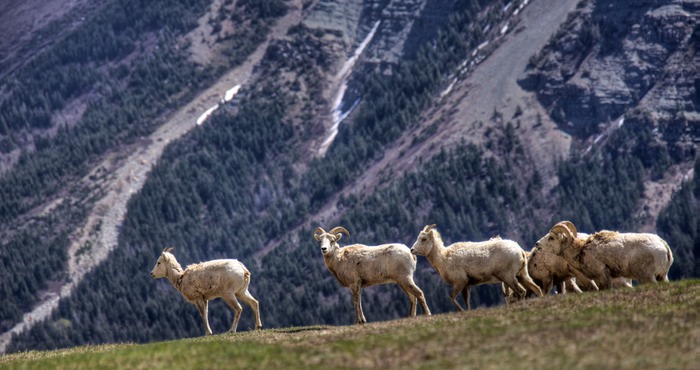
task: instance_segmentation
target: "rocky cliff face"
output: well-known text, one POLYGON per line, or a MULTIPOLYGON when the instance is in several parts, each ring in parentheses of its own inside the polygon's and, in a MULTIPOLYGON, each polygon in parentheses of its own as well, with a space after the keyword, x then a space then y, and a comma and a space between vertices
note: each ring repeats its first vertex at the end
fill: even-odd
POLYGON ((432 1, 418 0, 392 0, 385 6, 378 19, 381 23, 377 40, 368 51, 368 60, 375 62, 387 62, 393 65, 406 56, 411 57, 424 41, 432 39, 441 25, 445 23, 455 6, 455 2, 448 0, 436 0, 432 1))
POLYGON ((384 63, 394 64, 406 56, 412 56, 420 45, 425 41, 431 40, 459 4, 455 0, 361 0, 342 1, 336 0, 322 0, 314 4, 304 22, 309 27, 335 30, 341 32, 346 43, 349 51, 354 50, 367 34, 376 22, 380 22, 377 34, 372 44, 368 47, 365 59, 375 64, 384 63))
POLYGON ((585 136, 602 131, 610 123, 620 123, 619 119, 628 111, 635 110, 635 117, 645 117, 644 121, 654 125, 665 135, 685 136, 691 140, 699 136, 700 115, 699 109, 700 79, 696 50, 700 41, 697 18, 700 14, 700 2, 679 0, 655 1, 625 1, 600 0, 580 2, 563 27, 550 41, 546 47, 531 58, 527 77, 520 81, 521 85, 536 92, 539 100, 561 127, 571 132, 585 136))

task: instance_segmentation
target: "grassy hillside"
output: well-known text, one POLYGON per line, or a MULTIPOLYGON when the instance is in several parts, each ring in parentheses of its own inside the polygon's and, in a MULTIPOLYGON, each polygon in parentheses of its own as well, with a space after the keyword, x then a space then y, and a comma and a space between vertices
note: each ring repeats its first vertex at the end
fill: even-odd
POLYGON ((204 369, 219 368, 552 368, 608 368, 623 369, 666 368, 680 369, 696 367, 700 360, 699 340, 700 280, 684 280, 665 285, 638 287, 634 289, 563 296, 551 296, 519 303, 510 308, 502 307, 475 310, 465 314, 454 313, 368 324, 364 326, 309 326, 220 335, 140 345, 126 344, 78 347, 66 350, 40 352, 32 351, 0 357, 0 368, 61 368, 80 369, 109 368, 139 369, 170 368, 204 369))

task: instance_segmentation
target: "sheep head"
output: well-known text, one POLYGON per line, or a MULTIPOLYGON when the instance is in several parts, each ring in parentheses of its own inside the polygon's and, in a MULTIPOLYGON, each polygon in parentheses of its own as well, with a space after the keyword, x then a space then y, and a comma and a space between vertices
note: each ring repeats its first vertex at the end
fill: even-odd
POLYGON ((430 225, 426 225, 422 231, 421 231, 411 249, 411 253, 415 255, 420 255, 424 256, 429 255, 435 245, 435 241, 437 237, 436 224, 432 224, 430 225))
POLYGON ((170 253, 174 248, 163 248, 163 250, 150 274, 153 279, 156 279, 164 277, 167 275, 168 267, 170 264, 170 260, 175 257, 170 253))
POLYGON ((569 221, 563 221, 554 225, 549 232, 549 233, 536 242, 535 247, 558 255, 561 255, 564 249, 569 247, 573 244, 574 240, 577 236, 577 228, 569 221))
POLYGON ((333 252, 339 248, 338 241, 342 238, 342 234, 347 234, 345 235, 350 236, 349 232, 344 227, 339 226, 334 228, 327 232, 321 227, 317 227, 314 232, 314 238, 320 242, 321 250, 323 255, 333 252))

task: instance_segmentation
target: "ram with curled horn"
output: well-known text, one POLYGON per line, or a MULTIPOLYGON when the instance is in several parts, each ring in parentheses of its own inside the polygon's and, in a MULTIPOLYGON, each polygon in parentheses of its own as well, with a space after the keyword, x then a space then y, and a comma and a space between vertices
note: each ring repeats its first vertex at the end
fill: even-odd
MULTIPOLYGON (((539 286, 543 294, 547 294, 555 287, 558 294, 564 294, 572 292, 580 293, 584 290, 598 290, 597 286, 591 280, 581 276, 577 279, 574 274, 570 271, 568 264, 564 258, 548 251, 536 247, 526 253, 528 272, 533 281, 539 286)), ((573 243, 573 239, 581 238, 586 239, 588 235, 579 233, 574 224, 568 221, 562 221, 556 225, 552 229, 555 233, 551 234, 553 238, 563 236, 573 243)), ((506 298, 506 302, 512 303, 522 298, 517 296, 504 284, 501 285, 506 298)), ((528 296, 533 296, 537 294, 528 289, 528 296)))
POLYGON ((328 269, 341 285, 351 290, 356 324, 362 324, 366 322, 361 303, 361 288, 382 284, 398 284, 409 298, 410 304, 409 312, 411 317, 416 317, 417 301, 419 302, 424 314, 431 315, 422 290, 415 283, 413 277, 416 267, 416 258, 410 252, 407 246, 397 243, 370 246, 359 244, 348 245, 341 248, 338 242, 344 233, 349 238, 350 234, 345 228, 338 226, 327 232, 319 226, 315 230, 313 236, 319 242, 324 261, 328 269))
POLYGON ((577 235, 577 230, 573 224, 567 221, 563 221, 556 224, 551 228, 549 234, 551 238, 560 238, 562 247, 565 248, 571 247, 573 245, 577 235))
POLYGON ((577 279, 590 279, 601 289, 613 288, 615 280, 620 278, 636 280, 642 283, 655 283, 660 281, 668 282, 668 272, 673 262, 672 251, 666 242, 656 234, 642 233, 623 233, 605 230, 595 233, 584 239, 578 236, 575 225, 568 221, 563 221, 554 225, 549 232, 536 243, 536 247, 564 258, 577 279))
MULTIPOLYGON (((339 240, 343 236, 340 234, 344 234, 349 237, 350 235, 349 231, 345 229, 345 228, 341 226, 337 226, 330 230, 328 233, 334 235, 336 239, 335 240, 339 240)), ((318 241, 320 241, 321 235, 325 234, 326 233, 324 229, 320 227, 317 227, 314 232, 314 238, 318 241)))

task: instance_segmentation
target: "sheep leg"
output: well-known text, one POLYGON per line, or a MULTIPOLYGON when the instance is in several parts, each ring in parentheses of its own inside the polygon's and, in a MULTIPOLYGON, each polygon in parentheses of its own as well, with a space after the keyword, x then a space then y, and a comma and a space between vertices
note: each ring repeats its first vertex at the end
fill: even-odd
POLYGON ((250 306, 253 311, 255 319, 256 325, 255 329, 261 329, 262 327, 261 318, 260 320, 259 302, 250 294, 248 290, 246 290, 241 293, 237 293, 236 296, 245 303, 250 306))
POLYGON ((423 311, 423 314, 429 316, 431 315, 431 312, 427 304, 424 294, 420 289, 416 287, 420 293, 420 294, 417 298, 420 304, 423 311))
POLYGON ((576 293, 582 293, 582 291, 576 282, 573 278, 569 278, 565 280, 564 283, 570 290, 576 293))
POLYGON ((595 281, 597 285, 600 290, 605 290, 612 289, 612 279, 611 277, 610 272, 607 268, 593 281, 595 281))
MULTIPOLYGON (((554 286, 553 280, 550 276, 542 280, 541 290, 543 294, 547 294, 552 290, 553 284, 554 286)), ((558 290, 558 292, 562 292, 560 291, 558 290)))
POLYGON ((586 290, 589 290, 596 291, 600 290, 599 286, 595 280, 596 279, 590 279, 580 271, 576 269, 570 269, 569 272, 573 274, 577 282, 577 286, 580 282, 584 286, 586 290))
POLYGON ((208 318, 208 301, 206 300, 200 300, 196 302, 195 303, 195 304, 198 309, 205 328, 205 335, 212 335, 212 331, 209 325, 208 318))
POLYGON ((642 276, 639 279, 640 284, 653 283, 657 283, 657 280, 655 275, 653 274, 648 274, 650 275, 642 276))
POLYGON ((432 315, 426 301, 424 294, 420 288, 416 284, 411 277, 405 284, 401 284, 402 289, 411 297, 411 296, 415 297, 412 303, 413 307, 411 312, 413 313, 412 317, 415 317, 415 298, 419 302, 423 311, 424 315, 432 315))
POLYGON ((555 283, 557 290, 558 293, 561 294, 565 294, 567 293, 566 284, 564 280, 558 279, 555 283))
POLYGON ((503 296, 504 294, 504 299, 506 306, 508 306, 517 299, 513 299, 516 298, 511 290, 506 284, 502 282, 501 285, 501 289, 503 296))
MULTIPOLYGON (((452 290, 450 294, 451 301, 456 308, 461 311, 465 311, 465 309, 457 302, 456 298, 464 289, 468 289, 468 286, 464 285, 456 284, 458 285, 454 285, 452 290)), ((469 303, 467 300, 466 304, 468 309, 471 307, 469 307, 469 303)), ((468 292, 467 295, 468 297, 468 292)))
POLYGON ((518 282, 522 284, 526 290, 524 297, 527 295, 527 290, 528 290, 536 294, 537 296, 542 297, 543 293, 539 286, 535 283, 529 275, 525 267, 516 278, 518 282))
POLYGON ((229 331, 235 333, 237 329, 238 322, 242 313, 242 307, 236 298, 235 294, 230 294, 223 297, 225 301, 228 305, 234 312, 234 318, 231 327, 229 331))
POLYGON ((500 280, 503 282, 511 289, 515 292, 516 296, 520 299, 524 298, 524 297, 527 292, 525 288, 519 283, 517 277, 515 276, 505 276, 500 280))
POLYGON ((362 324, 367 323, 363 313, 361 303, 361 286, 357 285, 357 286, 351 288, 353 302, 355 313, 355 324, 362 324))
POLYGON ((467 310, 471 310, 470 295, 470 287, 471 286, 467 285, 462 289, 462 293, 461 291, 464 300, 467 307, 467 310))
POLYGON ((404 292, 408 297, 409 298, 410 306, 409 313, 410 317, 416 317, 416 311, 417 305, 416 301, 417 301, 416 297, 402 284, 398 284, 404 292))
POLYGON ((505 299, 506 298, 507 300, 510 291, 508 287, 503 283, 502 282, 501 287, 502 293, 505 299))

